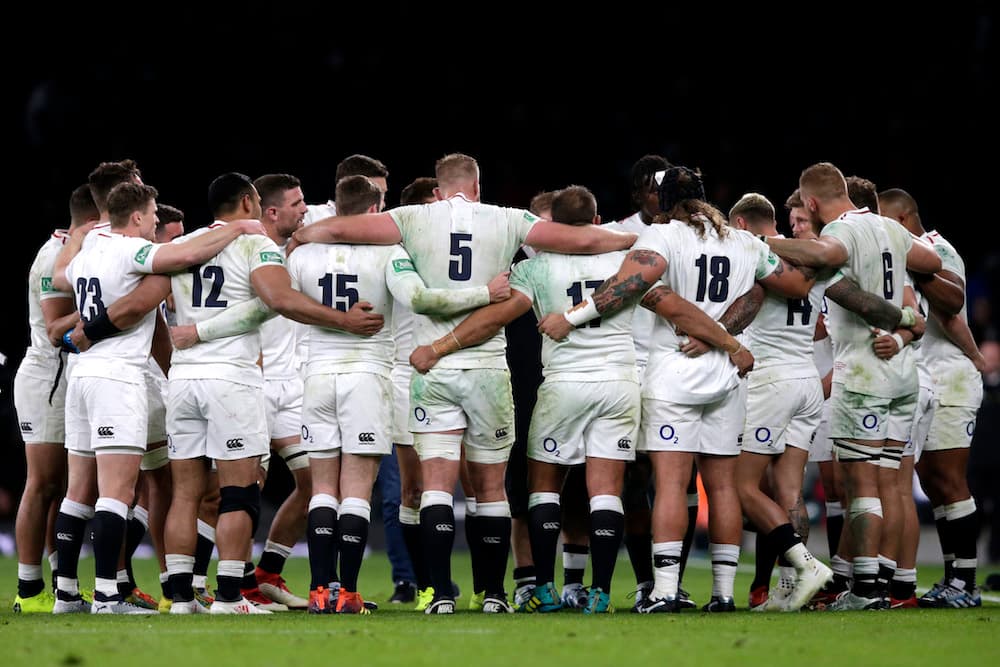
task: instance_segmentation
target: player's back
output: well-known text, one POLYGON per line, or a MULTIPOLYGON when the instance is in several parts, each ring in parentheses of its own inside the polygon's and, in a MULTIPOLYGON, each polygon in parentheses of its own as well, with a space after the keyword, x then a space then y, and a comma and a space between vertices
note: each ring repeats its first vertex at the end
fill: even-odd
MULTIPOLYGON (((912 244, 911 234, 895 221, 875 214, 866 208, 847 212, 823 228, 822 233, 839 239, 847 248, 848 260, 839 272, 866 291, 881 297, 898 307, 902 307, 907 255, 912 244)), ((912 364, 886 362, 875 356, 872 344, 872 329, 860 316, 828 300, 830 334, 834 341, 835 361, 835 381, 843 384, 852 392, 892 398, 910 393, 916 389, 916 370, 912 364)))
POLYGON ((383 315, 385 325, 376 335, 366 337, 339 330, 311 326, 307 346, 307 373, 388 372, 392 365, 394 354, 392 333, 394 300, 387 286, 386 265, 406 255, 399 245, 387 246, 337 244, 333 245, 311 244, 297 249, 290 258, 289 269, 294 285, 305 294, 329 307, 346 312, 361 300, 372 304, 372 312, 383 315))
POLYGON ((818 376, 817 369, 813 357, 816 322, 822 312, 826 281, 817 281, 805 299, 787 298, 767 291, 760 309, 745 333, 745 341, 755 360, 754 368, 748 377, 748 386, 752 387, 780 380, 818 376))
MULTIPOLYGON (((251 282, 251 272, 260 266, 271 265, 283 266, 284 260, 279 248, 272 240, 262 235, 242 235, 231 242, 214 257, 204 263, 172 276, 171 283, 178 325, 195 324, 210 319, 227 307, 256 297, 251 282)), ((246 333, 198 343, 187 349, 174 351, 171 360, 170 379, 218 378, 261 387, 261 369, 256 365, 261 352, 260 333, 255 329, 246 333)), ((217 222, 207 228, 200 229, 173 241, 178 242, 198 236, 225 223, 217 222)))
MULTIPOLYGON (((74 290, 82 320, 91 321, 105 313, 108 307, 135 289, 143 277, 143 272, 136 270, 136 264, 145 264, 152 243, 143 238, 126 236, 109 230, 102 230, 93 236, 68 267, 67 275, 74 290)), ((96 342, 86 351, 80 354, 73 371, 73 376, 93 376, 139 382, 148 359, 155 322, 155 309, 143 316, 138 324, 116 335, 96 342)))
MULTIPOLYGON (((507 208, 470 201, 460 194, 446 200, 424 205, 403 206, 389 211, 400 230, 403 245, 412 257, 416 270, 429 288, 451 289, 484 286, 495 276, 508 268, 515 253, 538 218, 526 210, 507 208)), ((478 346, 461 350, 442 359, 437 368, 505 367, 504 350, 506 344, 504 334, 500 333, 478 346)), ((432 318, 416 315, 415 334, 417 344, 428 344, 447 334, 465 318, 463 314, 448 318, 432 318)))
MULTIPOLYGON (((724 236, 719 235, 707 218, 702 218, 704 235, 699 235, 691 225, 677 220, 648 228, 633 247, 633 251, 641 249, 653 250, 665 258, 669 264, 661 280, 672 290, 701 309, 713 320, 718 320, 734 301, 749 290, 757 278, 768 275, 777 261, 764 244, 748 233, 724 226, 724 236)), ((724 351, 714 349, 696 358, 689 357, 680 352, 682 334, 667 320, 658 317, 655 325, 643 396, 685 404, 701 404, 717 401, 739 383, 737 370, 724 351)))
MULTIPOLYGON (((982 385, 981 378, 973 363, 950 339, 937 318, 928 316, 926 332, 922 340, 921 352, 936 389, 941 405, 978 406, 982 397, 982 385)), ((935 230, 924 234, 921 238, 930 243, 941 259, 943 268, 956 274, 964 281, 966 276, 964 262, 954 247, 935 230)), ((964 303, 958 316, 967 322, 966 308, 964 303)))
MULTIPOLYGON (((636 380, 632 319, 636 306, 630 306, 608 317, 598 318, 572 331, 565 340, 557 342, 547 337, 543 337, 542 350, 543 375, 547 378, 569 381, 636 380)), ((514 266, 510 279, 511 287, 532 298, 534 312, 539 318, 551 312, 564 312, 587 297, 609 277, 616 273, 626 255, 623 251, 595 255, 568 255, 544 252, 514 266)))

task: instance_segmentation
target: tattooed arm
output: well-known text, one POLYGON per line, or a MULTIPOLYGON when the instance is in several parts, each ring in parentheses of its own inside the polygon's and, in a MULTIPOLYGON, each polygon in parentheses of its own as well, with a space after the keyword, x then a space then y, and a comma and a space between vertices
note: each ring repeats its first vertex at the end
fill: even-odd
POLYGON ((903 316, 901 309, 877 295, 864 291, 854 282, 845 277, 827 287, 826 296, 844 308, 859 315, 870 325, 890 331, 896 328, 900 323, 903 316))
POLYGON ((726 351, 730 356, 731 361, 739 368, 741 377, 752 369, 754 360, 751 354, 730 334, 701 310, 678 295, 665 285, 661 285, 649 291, 643 298, 642 306, 671 321, 677 329, 688 335, 699 339, 712 346, 726 351))
POLYGON ((738 298, 727 310, 719 320, 730 334, 737 335, 741 333, 753 322, 763 303, 765 292, 764 288, 758 284, 754 284, 750 290, 738 298))
POLYGON ((633 250, 626 257, 617 273, 606 281, 591 295, 565 313, 551 313, 543 317, 539 323, 539 330, 554 340, 562 340, 574 326, 578 326, 599 316, 611 314, 638 300, 662 275, 667 267, 666 259, 654 251, 648 250, 633 250))

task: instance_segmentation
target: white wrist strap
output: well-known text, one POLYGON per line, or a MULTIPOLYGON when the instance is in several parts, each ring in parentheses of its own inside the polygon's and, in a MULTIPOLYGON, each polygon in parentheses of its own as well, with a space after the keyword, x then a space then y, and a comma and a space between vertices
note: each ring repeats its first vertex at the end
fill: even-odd
POLYGON ((899 350, 902 350, 905 345, 903 338, 900 333, 893 333, 891 336, 897 343, 899 350))
POLYGON ((598 317, 599 313, 592 297, 588 296, 586 299, 564 313, 564 315, 569 323, 576 327, 598 317))
POLYGON ((901 316, 899 326, 906 328, 913 326, 916 322, 915 311, 909 306, 904 306, 901 311, 901 316))

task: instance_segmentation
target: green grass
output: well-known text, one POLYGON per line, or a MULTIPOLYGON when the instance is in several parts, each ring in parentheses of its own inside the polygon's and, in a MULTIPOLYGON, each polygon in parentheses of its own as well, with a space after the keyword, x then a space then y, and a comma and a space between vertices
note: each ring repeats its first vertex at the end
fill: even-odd
MULTIPOLYGON (((455 576, 464 591, 455 617, 427 617, 384 602, 392 591, 385 554, 376 553, 364 563, 360 585, 362 593, 382 606, 370 617, 324 616, 288 613, 265 617, 116 617, 16 615, 11 612, 17 566, 13 559, 0 559, 0 665, 186 666, 191 665, 355 665, 434 666, 605 665, 624 667, 658 665, 706 667, 740 665, 866 666, 1000 665, 1000 605, 989 603, 976 610, 911 610, 894 612, 706 615, 698 614, 640 616, 627 613, 633 582, 627 560, 620 560, 612 598, 621 613, 603 617, 587 617, 565 611, 550 615, 489 617, 465 611, 471 581, 466 553, 455 553, 455 576)), ((710 595, 711 577, 704 563, 694 563, 685 576, 685 587, 702 603, 710 595)), ((291 559, 284 573, 292 590, 304 596, 308 582, 308 565, 304 559, 291 559)), ((140 583, 148 593, 159 593, 153 561, 136 561, 140 583)), ((739 572, 736 585, 737 603, 744 606, 751 573, 739 572)), ((928 566, 920 571, 921 590, 942 573, 928 566)), ((79 571, 93 574, 93 560, 84 560, 79 571)))

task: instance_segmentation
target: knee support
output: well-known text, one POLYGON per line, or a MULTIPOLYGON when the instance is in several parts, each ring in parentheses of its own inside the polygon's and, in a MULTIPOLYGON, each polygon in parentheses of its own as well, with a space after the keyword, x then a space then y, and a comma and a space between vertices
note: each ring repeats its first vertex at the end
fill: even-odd
POLYGON ((145 471, 150 471, 162 468, 169 463, 168 451, 167 447, 161 447, 156 449, 146 451, 143 455, 140 465, 140 470, 145 471))
POLYGON ((229 512, 246 512, 252 521, 252 534, 256 533, 258 527, 261 502, 260 487, 255 483, 245 487, 229 486, 221 487, 220 496, 219 515, 229 512))
POLYGON ((864 514, 871 514, 881 518, 883 515, 881 502, 879 498, 869 497, 859 497, 851 500, 848 513, 850 520, 854 520, 864 514))
POLYGON ((421 461, 433 458, 441 458, 451 461, 459 461, 461 457, 462 434, 424 433, 414 433, 414 446, 421 461))
POLYGON ((284 461, 290 471, 298 470, 308 468, 309 464, 309 453, 299 444, 295 444, 283 448, 277 451, 284 461))
POLYGON ((878 466, 881 460, 883 448, 864 445, 842 439, 834 439, 833 450, 835 458, 839 462, 863 462, 878 466))

